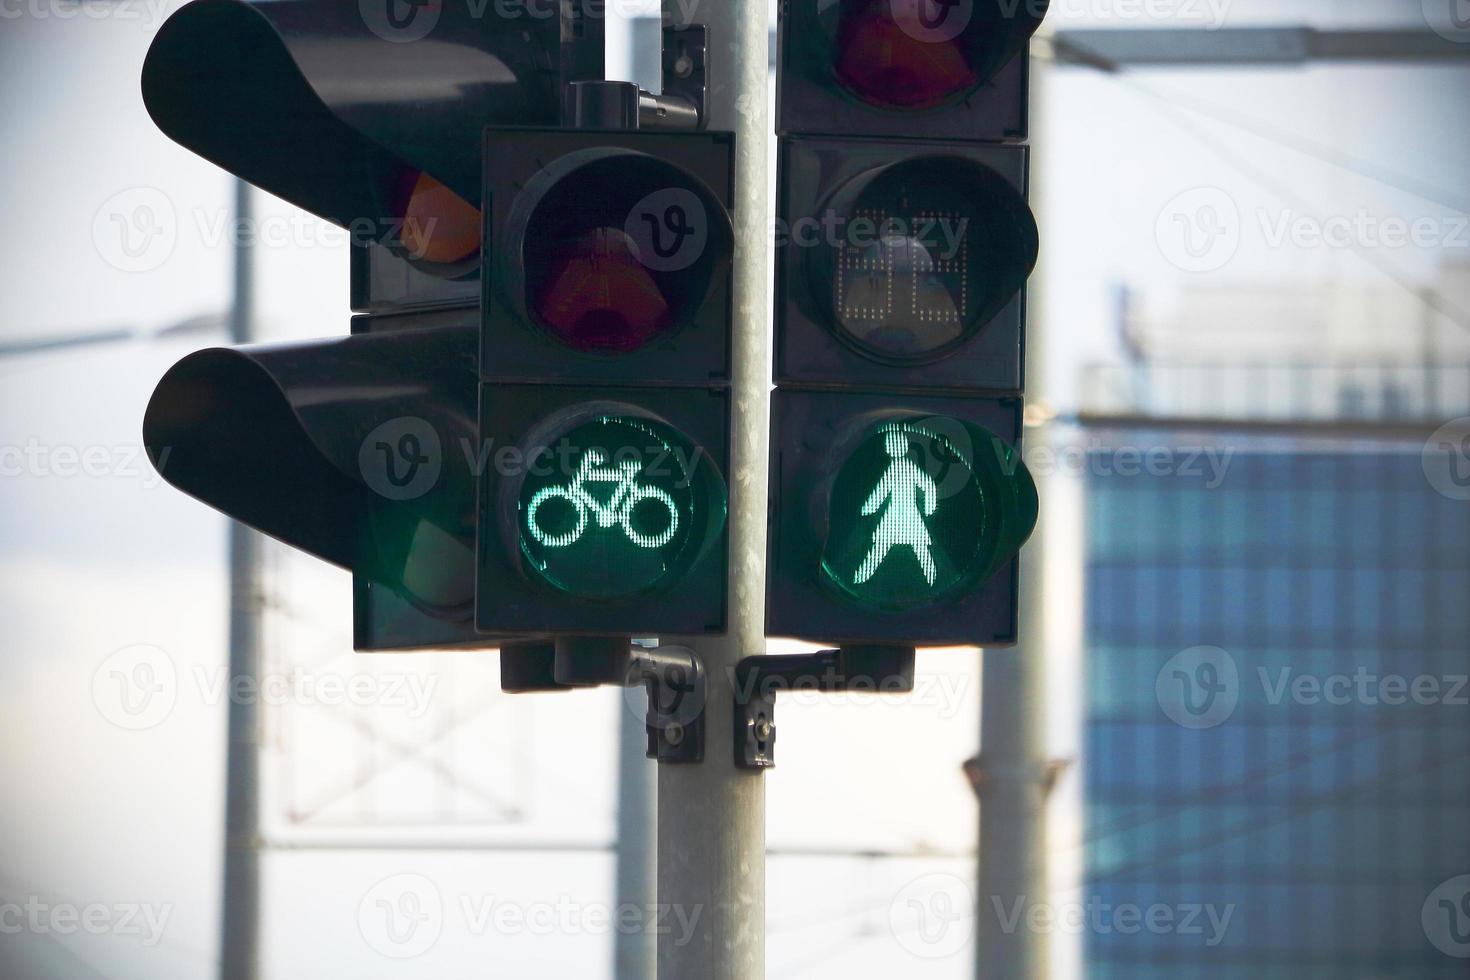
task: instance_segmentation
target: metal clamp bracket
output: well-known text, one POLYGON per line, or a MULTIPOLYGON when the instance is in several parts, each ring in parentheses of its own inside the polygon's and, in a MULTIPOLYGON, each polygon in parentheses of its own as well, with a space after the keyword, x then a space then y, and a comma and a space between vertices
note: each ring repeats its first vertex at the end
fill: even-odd
POLYGON ((642 647, 623 637, 560 637, 546 640, 507 642, 501 647, 501 690, 513 694, 559 692, 605 686, 646 688, 648 696, 646 723, 648 739, 647 757, 668 764, 690 764, 704 761, 706 684, 704 671, 695 652, 680 646, 642 647))
POLYGON ((838 649, 820 651, 813 654, 747 657, 737 665, 735 677, 734 734, 735 766, 742 769, 767 769, 775 766, 774 750, 776 735, 775 715, 776 695, 784 691, 807 690, 828 693, 862 690, 874 693, 908 693, 914 689, 916 650, 911 647, 873 646, 849 646, 838 649))
POLYGON ((633 82, 604 80, 582 80, 569 83, 567 113, 575 127, 587 129, 653 129, 698 130, 705 126, 708 85, 708 27, 700 25, 691 27, 666 27, 663 33, 663 94, 648 93, 633 82))

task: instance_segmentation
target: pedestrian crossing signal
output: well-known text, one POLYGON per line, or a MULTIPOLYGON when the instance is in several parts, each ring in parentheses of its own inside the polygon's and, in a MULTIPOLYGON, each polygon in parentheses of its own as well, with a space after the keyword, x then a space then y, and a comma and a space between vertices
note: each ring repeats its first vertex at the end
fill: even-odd
POLYGON ((829 583, 852 600, 872 607, 902 610, 932 606, 986 581, 1035 523, 1035 487, 1022 461, 995 435, 946 417, 884 421, 873 427, 842 464, 832 485, 828 507, 828 535, 821 568, 829 583))

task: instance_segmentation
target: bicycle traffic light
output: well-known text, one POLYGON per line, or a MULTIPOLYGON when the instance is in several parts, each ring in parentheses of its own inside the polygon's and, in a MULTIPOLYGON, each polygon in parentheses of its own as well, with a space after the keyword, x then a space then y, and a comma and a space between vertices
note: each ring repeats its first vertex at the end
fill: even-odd
POLYGON ((1025 284, 1039 257, 1037 225, 1027 200, 1026 98, 1027 44, 1045 8, 974 0, 794 0, 782 8, 775 379, 772 438, 772 508, 767 605, 769 634, 854 645, 1008 644, 1017 636, 1016 556, 1037 519, 1036 488, 1020 456, 1024 380, 1025 284))
POLYGON ((733 235, 733 136, 719 133, 664 133, 617 130, 548 131, 492 127, 485 132, 485 242, 480 445, 496 456, 481 472, 478 629, 487 633, 606 636, 699 634, 724 630, 733 235))
POLYGON ((250 182, 353 233, 353 335, 304 344, 198 352, 167 373, 146 410, 144 439, 156 467, 171 484, 268 535, 355 573, 355 641, 360 650, 495 643, 475 632, 481 317, 477 279, 481 254, 482 128, 488 124, 549 127, 561 124, 570 83, 603 78, 603 22, 596 0, 564 0, 548 10, 469 4, 341 4, 305 0, 193 0, 163 24, 149 52, 141 79, 145 104, 158 126, 177 142, 250 182))

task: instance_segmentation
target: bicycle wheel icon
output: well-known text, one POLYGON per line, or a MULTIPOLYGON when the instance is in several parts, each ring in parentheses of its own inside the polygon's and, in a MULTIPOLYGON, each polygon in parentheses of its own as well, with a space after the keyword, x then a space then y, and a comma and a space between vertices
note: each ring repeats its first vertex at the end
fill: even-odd
POLYGON ((588 507, 574 490, 566 487, 545 488, 534 496, 528 508, 527 523, 535 539, 547 548, 566 548, 576 543, 586 530, 589 518, 588 507), (577 519, 572 529, 558 534, 548 532, 539 520, 541 508, 546 504, 561 499, 575 509, 577 519))
POLYGON ((661 490, 645 487, 636 487, 628 494, 626 504, 621 515, 621 525, 629 540, 641 548, 650 549, 662 548, 672 540, 677 532, 679 525, 677 506, 670 495, 661 490), (654 501, 667 511, 667 523, 665 529, 654 535, 643 534, 633 526, 633 517, 638 505, 645 501, 654 501))

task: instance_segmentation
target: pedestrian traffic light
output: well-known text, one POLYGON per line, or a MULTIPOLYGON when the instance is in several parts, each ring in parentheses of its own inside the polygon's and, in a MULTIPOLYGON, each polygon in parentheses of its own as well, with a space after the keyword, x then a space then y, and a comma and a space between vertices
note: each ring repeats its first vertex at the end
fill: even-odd
POLYGON ((790 137, 781 144, 780 236, 777 243, 778 329, 775 354, 777 384, 945 387, 1017 392, 1022 384, 1025 283, 1038 258, 1038 232, 1026 200, 1026 147, 790 137))
POLYGON ((1037 491, 1020 455, 1024 382, 1025 284, 1038 259, 1038 231, 1027 200, 1026 114, 1027 43, 1045 7, 974 0, 794 0, 782 7, 775 378, 767 632, 847 645, 1008 644, 1017 635, 1016 556, 1037 520, 1037 491))
MULTIPOLYGON (((481 263, 482 128, 488 124, 552 127, 562 123, 570 84, 603 77, 604 21, 598 0, 562 0, 550 6, 380 1, 342 4, 310 0, 193 0, 161 26, 145 62, 141 87, 148 112, 168 136, 246 180, 351 232, 354 318, 351 336, 310 343, 195 353, 168 371, 149 404, 143 430, 150 457, 167 481, 246 524, 355 573, 355 643, 362 649, 495 644, 475 631, 482 325, 478 279, 481 263)), ((629 522, 641 529, 647 507, 637 499, 629 522)))
POLYGON ((483 632, 567 636, 689 635, 724 630, 733 236, 733 137, 720 133, 666 133, 597 129, 571 132, 492 127, 485 131, 485 242, 480 445, 493 457, 481 469, 478 627, 483 632))

